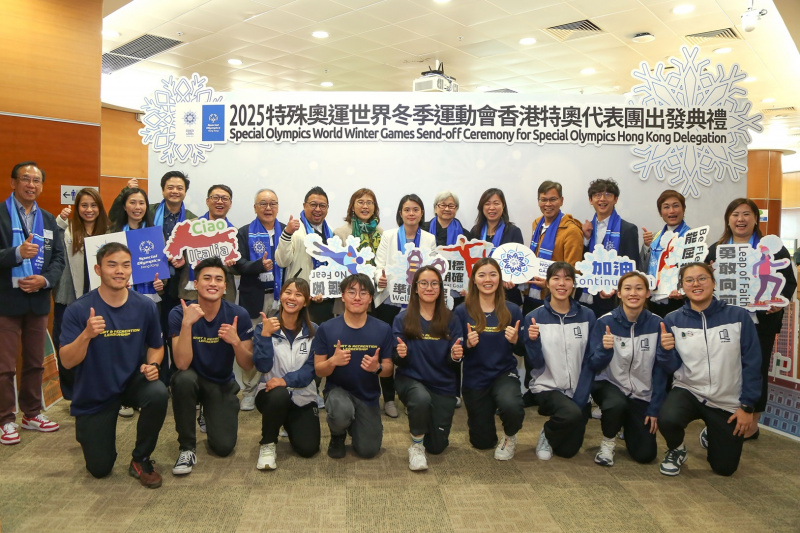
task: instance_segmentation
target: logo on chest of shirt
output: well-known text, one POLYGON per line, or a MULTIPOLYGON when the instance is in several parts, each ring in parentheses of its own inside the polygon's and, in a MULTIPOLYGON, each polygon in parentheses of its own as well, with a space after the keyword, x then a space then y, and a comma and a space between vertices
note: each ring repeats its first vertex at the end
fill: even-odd
POLYGON ((729 333, 727 329, 724 329, 719 332, 719 338, 721 342, 726 343, 732 342, 729 336, 729 333))
POLYGON ((582 339, 582 330, 580 326, 577 326, 573 328, 574 337, 577 339, 582 339))
POLYGON ((694 332, 690 331, 686 332, 681 332, 681 337, 684 338, 688 337, 692 337, 694 336, 694 332))
POLYGON ((649 339, 640 339, 640 349, 643 351, 649 351, 649 339))
POLYGON ((308 351, 307 342, 305 341, 303 341, 300 346, 300 355, 306 355, 307 357, 308 351))

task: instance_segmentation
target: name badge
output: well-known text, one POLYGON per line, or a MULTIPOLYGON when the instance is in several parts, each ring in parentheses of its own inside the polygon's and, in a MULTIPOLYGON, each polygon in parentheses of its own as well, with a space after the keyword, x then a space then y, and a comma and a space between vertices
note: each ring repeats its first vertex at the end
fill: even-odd
POLYGON ((48 229, 44 229, 43 232, 43 238, 46 239, 53 239, 53 231, 48 229))

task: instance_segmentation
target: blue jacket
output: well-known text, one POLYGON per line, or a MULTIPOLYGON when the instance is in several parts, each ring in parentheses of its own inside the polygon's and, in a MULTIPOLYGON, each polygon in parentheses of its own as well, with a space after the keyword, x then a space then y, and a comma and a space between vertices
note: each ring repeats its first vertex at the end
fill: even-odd
MULTIPOLYGON (((587 361, 586 367, 593 376, 595 381, 607 381, 613 384, 628 397, 648 402, 647 416, 657 417, 666 395, 667 372, 656 364, 656 352, 660 342, 661 318, 647 310, 643 310, 635 323, 629 321, 621 305, 620 306, 599 318, 593 327, 590 338, 591 352, 587 361), (614 337, 614 347, 608 350, 603 347, 603 338, 607 326, 614 337)), ((581 395, 586 395, 588 400, 589 391, 581 391, 581 395)))
POLYGON ((675 349, 665 350, 659 345, 657 352, 657 363, 669 373, 674 373, 674 386, 689 390, 698 400, 711 406, 731 412, 736 411, 742 403, 752 406, 759 400, 761 393, 761 377, 760 373, 761 353, 755 325, 746 310, 713 298, 708 308, 701 312, 693 311, 688 300, 681 309, 669 313, 663 321, 675 337, 675 349))
POLYGON ((300 406, 316 401, 317 390, 314 381, 314 356, 310 349, 312 343, 308 328, 304 323, 301 331, 291 344, 282 330, 275 331, 270 337, 262 337, 263 323, 257 323, 253 339, 253 361, 257 370, 263 373, 259 385, 259 391, 273 377, 283 378, 286 383, 286 387, 290 390, 293 403, 300 406))
MULTIPOLYGON (((574 395, 581 381, 587 378, 580 373, 585 359, 591 352, 589 340, 591 330, 596 320, 593 312, 572 299, 569 312, 564 317, 555 312, 550 305, 551 296, 547 296, 542 306, 529 313, 523 321, 524 328, 520 333, 524 338, 527 365, 532 368, 529 388, 533 394, 548 391, 559 391, 579 402, 574 395), (539 330, 539 337, 533 341, 528 337, 528 330, 532 318, 536 320, 539 330)), ((591 375, 587 379, 591 382, 591 375)))

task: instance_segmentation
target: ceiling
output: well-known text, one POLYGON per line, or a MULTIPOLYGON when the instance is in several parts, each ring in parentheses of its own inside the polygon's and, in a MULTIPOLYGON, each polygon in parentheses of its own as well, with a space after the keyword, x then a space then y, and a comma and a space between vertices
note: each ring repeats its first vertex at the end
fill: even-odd
POLYGON ((759 142, 800 151, 800 112, 781 108, 800 108, 800 54, 794 40, 800 39, 800 13, 795 0, 755 0, 755 9, 768 11, 752 32, 743 32, 740 19, 750 0, 451 0, 447 3, 419 0, 105 0, 103 29, 119 32, 119 37, 103 37, 104 54, 145 34, 183 41, 180 45, 103 77, 102 100, 107 105, 137 110, 168 74, 188 76, 196 72, 209 78, 208 85, 219 91, 410 91, 414 79, 441 60, 447 75, 455 77, 462 91, 509 89, 520 93, 623 94, 636 84, 630 73, 642 60, 652 64, 679 54, 680 47, 689 43, 685 35, 733 27, 737 38, 711 40, 701 44, 701 55, 727 67, 737 62, 754 80, 743 84, 754 106, 765 113, 766 132, 759 142), (575 32, 564 42, 545 29, 550 27, 587 19, 601 30, 595 33, 575 32), (649 31, 656 39, 644 45, 631 42, 634 34, 649 31), (683 15, 674 14, 672 9, 681 4, 693 4, 694 11, 683 15), (321 29, 330 37, 320 40, 310 34, 321 29), (528 36, 537 41, 528 47, 518 42, 528 36), (733 49, 724 55, 713 52, 724 46, 733 49), (242 65, 232 66, 227 60, 239 59, 242 65), (587 68, 595 69, 591 75, 580 73, 587 68), (321 82, 332 82, 332 87, 321 87, 321 82))

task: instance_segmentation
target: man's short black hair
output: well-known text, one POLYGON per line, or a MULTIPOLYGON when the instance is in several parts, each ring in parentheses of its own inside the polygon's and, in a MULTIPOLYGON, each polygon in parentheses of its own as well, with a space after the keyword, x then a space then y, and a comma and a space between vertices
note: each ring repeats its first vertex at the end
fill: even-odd
POLYGON ((185 187, 185 189, 188 193, 189 187, 189 183, 188 174, 175 170, 177 171, 169 171, 162 176, 161 181, 161 187, 162 191, 165 189, 166 183, 169 179, 174 178, 179 178, 183 180, 185 187))
POLYGON ((207 197, 211 196, 213 190, 218 189, 219 189, 223 190, 227 192, 231 199, 233 198, 233 194, 231 189, 229 186, 222 184, 215 184, 217 185, 212 185, 208 190, 207 197))
POLYGON ((43 169, 38 166, 34 161, 27 161, 16 164, 13 168, 11 174, 12 179, 18 179, 18 171, 22 168, 28 166, 33 166, 37 168, 40 172, 42 176, 42 184, 45 180, 45 173, 43 169))
POLYGON ((556 190, 559 198, 563 197, 562 189, 562 185, 558 182, 547 180, 541 183, 538 188, 538 195, 543 194, 552 189, 556 190))
POLYGON ((619 198, 620 194, 620 190, 616 181, 610 178, 608 179, 597 179, 591 182, 588 189, 588 197, 591 199, 596 193, 607 192, 613 194, 615 198, 619 198))
POLYGON ((229 273, 226 267, 221 258, 217 257, 210 257, 199 262, 195 268, 194 266, 195 279, 199 279, 200 274, 202 270, 206 268, 213 267, 222 269, 225 276, 229 273))
POLYGON ((327 193, 319 186, 315 186, 307 192, 304 199, 304 203, 308 201, 309 197, 312 195, 320 195, 325 197, 327 203, 328 199, 327 193))
POLYGON ((360 273, 353 274, 343 279, 340 283, 340 292, 343 294, 352 287, 357 285, 368 291, 371 297, 374 297, 375 289, 372 280, 366 274, 360 273))
POLYGON ((128 247, 124 244, 117 242, 109 242, 102 246, 98 251, 96 256, 97 264, 100 265, 102 264, 102 259, 106 256, 115 253, 120 252, 124 252, 130 256, 132 255, 128 247))

